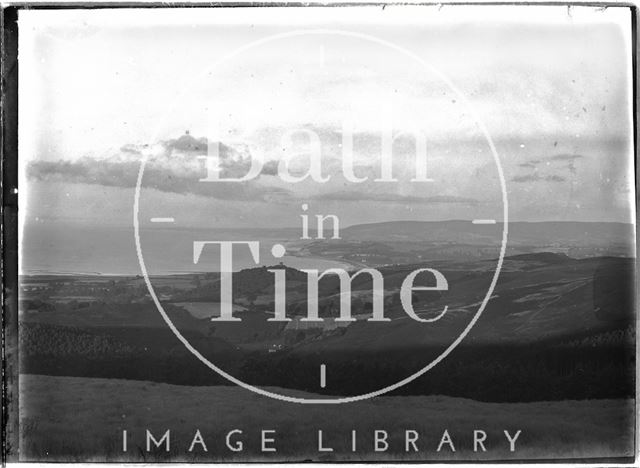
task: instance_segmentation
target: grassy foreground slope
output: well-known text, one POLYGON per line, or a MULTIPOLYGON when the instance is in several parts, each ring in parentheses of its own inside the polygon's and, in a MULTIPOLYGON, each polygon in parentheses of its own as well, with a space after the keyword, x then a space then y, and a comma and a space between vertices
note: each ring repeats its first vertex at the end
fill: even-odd
MULTIPOLYGON (((272 400, 233 386, 193 387, 125 380, 31 375, 20 375, 20 459, 25 461, 204 461, 400 460, 407 459, 423 460, 526 459, 627 457, 633 454, 633 420, 634 408, 632 400, 597 400, 518 403, 484 403, 466 399, 437 396, 383 397, 345 405, 299 405, 272 400), (171 452, 167 454, 160 450, 146 453, 144 438, 146 428, 158 437, 171 428, 171 452), (225 434, 232 429, 243 429, 244 452, 232 453, 225 446, 225 434), (260 453, 260 432, 263 428, 277 430, 276 453, 260 453), (373 452, 373 432, 378 428, 389 432, 389 451, 382 453, 373 452), (404 431, 409 429, 420 432, 419 453, 405 453, 404 448, 404 431), (473 429, 485 430, 487 434, 487 453, 473 453, 473 429), (191 454, 187 450, 196 430, 200 428, 209 452, 197 449, 191 454), (522 429, 516 452, 511 453, 502 433, 505 429, 513 432, 522 429), (457 451, 435 451, 445 428, 451 435, 457 451), (324 431, 326 443, 336 450, 332 453, 317 453, 317 432, 320 428, 324 431), (350 434, 353 429, 358 431, 359 448, 355 454, 350 452, 350 434), (128 453, 121 453, 122 429, 129 431, 130 439, 128 453)), ((304 395, 286 389, 287 394, 304 395)))

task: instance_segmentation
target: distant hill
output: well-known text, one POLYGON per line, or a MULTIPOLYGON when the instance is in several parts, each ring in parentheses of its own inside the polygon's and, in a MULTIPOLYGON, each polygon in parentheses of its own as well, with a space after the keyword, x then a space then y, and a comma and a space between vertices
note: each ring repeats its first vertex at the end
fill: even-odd
POLYGON ((546 264, 555 264, 569 262, 572 260, 570 257, 564 254, 560 253, 544 252, 538 253, 524 254, 508 256, 505 258, 509 260, 520 261, 525 261, 538 262, 546 264))
MULTIPOLYGON (((341 237, 346 240, 375 241, 437 241, 446 242, 483 243, 487 240, 494 240, 502 233, 503 224, 499 222, 494 225, 473 224, 469 221, 460 220, 450 221, 401 221, 354 225, 341 230, 341 237)), ((509 244, 527 244, 541 246, 553 243, 605 244, 619 243, 631 245, 635 238, 634 225, 624 223, 589 222, 510 222, 508 226, 509 244)))

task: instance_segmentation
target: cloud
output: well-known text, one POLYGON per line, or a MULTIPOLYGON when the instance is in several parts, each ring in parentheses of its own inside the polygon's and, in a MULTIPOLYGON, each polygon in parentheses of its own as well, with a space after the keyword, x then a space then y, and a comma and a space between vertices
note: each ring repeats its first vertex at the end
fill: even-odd
MULTIPOLYGON (((185 134, 176 139, 173 139, 162 142, 163 146, 170 151, 177 151, 201 155, 206 155, 208 150, 208 141, 206 137, 196 138, 190 135, 189 131, 186 131, 185 134)), ((225 150, 229 148, 225 146, 225 150)))
POLYGON ((535 182, 539 181, 554 182, 564 182, 566 178, 556 174, 541 174, 538 167, 544 162, 546 167, 553 163, 553 169, 560 171, 566 169, 569 173, 574 174, 577 172, 575 164, 576 161, 585 158, 582 154, 568 154, 564 153, 562 154, 557 154, 536 159, 532 159, 526 162, 518 164, 518 166, 527 169, 534 170, 528 174, 514 176, 511 180, 514 182, 535 182), (558 167, 559 162, 564 164, 558 167))
POLYGON ((424 197, 408 196, 390 193, 373 192, 339 191, 315 196, 313 199, 329 201, 370 201, 389 202, 412 203, 425 203, 462 204, 475 205, 479 203, 478 199, 446 195, 424 197))
POLYGON ((577 160, 585 158, 585 156, 578 154, 557 154, 536 159, 532 159, 524 163, 519 164, 520 167, 533 168, 544 162, 568 162, 572 163, 577 160))
MULTIPOLYGON (((83 157, 74 161, 32 161, 27 168, 27 177, 37 180, 67 183, 81 183, 128 188, 135 187, 142 158, 144 152, 149 152, 142 183, 142 187, 153 188, 161 191, 182 194, 188 193, 225 200, 269 201, 274 202, 287 200, 291 192, 285 188, 263 185, 257 179, 240 183, 216 183, 199 181, 205 176, 204 163, 198 158, 207 154, 207 139, 198 139, 186 134, 177 139, 165 141, 153 146, 147 145, 140 146, 125 145, 119 154, 101 158, 83 157)), ((236 148, 219 143, 221 177, 226 178, 243 176, 248 172, 251 162, 247 148, 242 147, 236 148)), ((271 166, 265 165, 268 170, 271 166)))
POLYGON ((274 176, 278 175, 278 162, 274 160, 264 163, 261 173, 263 175, 267 175, 274 176))
POLYGON ((578 159, 583 159, 584 157, 583 155, 577 154, 555 154, 557 155, 549 156, 546 160, 553 161, 574 161, 578 159))
POLYGON ((100 161, 86 157, 76 161, 34 161, 27 167, 27 176, 32 179, 46 181, 72 183, 84 183, 110 186, 131 187, 135 186, 139 164, 130 161, 117 163, 106 161, 100 161))
POLYGON ((542 181, 553 182, 564 182, 566 179, 563 177, 556 175, 541 175, 537 173, 522 175, 518 176, 514 176, 511 181, 519 183, 532 182, 542 181))
POLYGON ((548 175, 544 177, 546 181, 555 182, 562 182, 566 181, 566 178, 556 175, 548 175))
POLYGON ((126 144, 120 148, 120 152, 127 153, 139 155, 141 154, 140 150, 136 145, 126 144))

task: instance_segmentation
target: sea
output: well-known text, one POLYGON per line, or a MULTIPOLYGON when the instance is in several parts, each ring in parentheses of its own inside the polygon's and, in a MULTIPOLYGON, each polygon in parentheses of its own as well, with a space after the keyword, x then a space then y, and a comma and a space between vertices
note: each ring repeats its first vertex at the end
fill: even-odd
MULTIPOLYGON (((142 270, 137 252, 133 227, 113 226, 86 226, 70 223, 35 223, 24 226, 19 249, 20 274, 35 275, 40 274, 129 276, 142 275, 142 270)), ((193 241, 260 241, 259 258, 255 263, 247 245, 234 245, 233 270, 238 271, 242 269, 283 264, 297 269, 314 268, 322 271, 329 268, 339 267, 348 269, 348 265, 334 260, 285 254, 282 258, 275 258, 271 253, 272 246, 279 243, 290 249, 296 241, 290 229, 250 230, 245 229, 199 230, 164 228, 140 231, 141 257, 149 276, 220 271, 219 249, 216 245, 206 246, 197 264, 193 260, 193 241)))

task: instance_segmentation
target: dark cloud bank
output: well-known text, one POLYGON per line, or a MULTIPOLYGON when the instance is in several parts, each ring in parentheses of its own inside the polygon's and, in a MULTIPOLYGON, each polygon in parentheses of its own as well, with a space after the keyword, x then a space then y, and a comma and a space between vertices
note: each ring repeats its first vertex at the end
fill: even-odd
MULTIPOLYGON (((179 138, 161 142, 161 154, 148 157, 143 178, 143 187, 156 189, 160 191, 181 194, 192 194, 224 200, 236 200, 282 202, 293 199, 291 191, 277 187, 271 187, 251 181, 236 183, 198 183, 205 174, 202 161, 197 158, 207 154, 207 138, 194 138, 187 133, 179 138)), ((112 158, 99 159, 84 157, 74 161, 34 161, 27 167, 27 176, 31 179, 44 181, 68 183, 79 183, 129 188, 135 187, 144 150, 149 149, 149 145, 126 145, 121 148, 121 154, 112 158)), ((477 205, 478 199, 454 196, 441 196, 419 197, 369 191, 338 191, 309 197, 316 200, 355 202, 360 201, 376 201, 380 202, 458 204, 477 205)), ((221 177, 240 177, 249 171, 251 160, 248 148, 238 148, 219 143, 221 177)), ((273 160, 264 162, 260 176, 277 176, 278 161, 273 160)))

